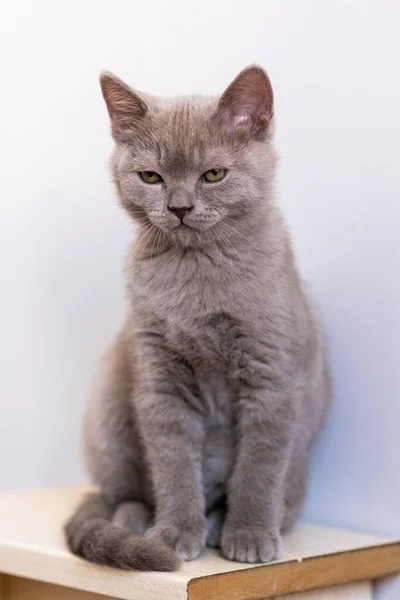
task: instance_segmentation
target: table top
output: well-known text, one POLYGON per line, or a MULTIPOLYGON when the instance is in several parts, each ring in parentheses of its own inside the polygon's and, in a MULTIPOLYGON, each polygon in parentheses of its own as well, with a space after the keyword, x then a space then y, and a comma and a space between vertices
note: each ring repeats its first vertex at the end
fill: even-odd
POLYGON ((284 557, 268 566, 241 564, 225 560, 218 551, 206 550, 198 560, 184 563, 179 571, 166 573, 158 572, 126 572, 90 564, 71 554, 65 544, 62 527, 87 489, 81 486, 0 495, 0 572, 57 584, 128 600, 177 600, 206 598, 210 600, 241 600, 245 597, 254 600, 272 595, 276 596, 365 579, 370 579, 400 571, 400 543, 394 540, 308 524, 300 524, 284 538, 284 557), (247 590, 243 597, 243 589, 247 590))

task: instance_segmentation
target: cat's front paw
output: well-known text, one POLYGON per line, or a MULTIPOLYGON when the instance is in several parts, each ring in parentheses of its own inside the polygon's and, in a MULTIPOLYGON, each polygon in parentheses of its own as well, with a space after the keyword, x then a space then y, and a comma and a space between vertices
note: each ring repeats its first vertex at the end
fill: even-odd
POLYGON ((166 544, 177 552, 181 559, 185 561, 189 561, 198 558, 205 545, 206 533, 206 527, 204 522, 188 525, 180 525, 164 524, 160 523, 148 530, 146 536, 155 539, 160 539, 166 544))
POLYGON ((226 523, 223 529, 221 546, 224 556, 229 559, 240 562, 252 563, 256 563, 260 562, 265 563, 279 558, 282 553, 282 540, 279 531, 275 530, 264 529, 259 527, 243 526, 234 526, 226 523))

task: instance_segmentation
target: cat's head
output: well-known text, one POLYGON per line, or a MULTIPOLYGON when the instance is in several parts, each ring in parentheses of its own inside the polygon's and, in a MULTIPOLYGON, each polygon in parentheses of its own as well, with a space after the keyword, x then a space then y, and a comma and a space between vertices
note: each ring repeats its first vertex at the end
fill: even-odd
POLYGON ((187 247, 224 239, 231 232, 240 230, 244 224, 255 224, 261 217, 266 205, 274 173, 275 159, 272 143, 273 117, 273 92, 268 76, 260 67, 253 66, 242 71, 219 98, 187 97, 170 100, 163 100, 136 92, 111 73, 101 74, 101 87, 111 120, 112 134, 116 143, 112 162, 113 174, 122 204, 138 223, 144 227, 153 225, 175 243, 187 247))

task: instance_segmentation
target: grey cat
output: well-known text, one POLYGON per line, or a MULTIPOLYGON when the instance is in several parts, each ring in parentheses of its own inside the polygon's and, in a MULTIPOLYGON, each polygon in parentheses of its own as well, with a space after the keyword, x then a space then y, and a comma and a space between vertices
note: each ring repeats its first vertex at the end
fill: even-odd
POLYGON ((85 451, 88 469, 100 492, 88 496, 65 527, 72 552, 93 562, 128 569, 176 569, 180 560, 196 559, 206 544, 220 548, 227 559, 252 563, 275 560, 282 551, 281 532, 290 528, 299 514, 305 495, 310 450, 330 405, 331 386, 323 336, 297 271, 285 225, 274 202, 273 93, 269 78, 262 69, 254 65, 241 72, 219 99, 196 97, 164 100, 137 93, 109 72, 100 77, 116 144, 112 160, 113 176, 122 205, 139 226, 126 268, 129 309, 125 324, 104 360, 85 419, 85 451))

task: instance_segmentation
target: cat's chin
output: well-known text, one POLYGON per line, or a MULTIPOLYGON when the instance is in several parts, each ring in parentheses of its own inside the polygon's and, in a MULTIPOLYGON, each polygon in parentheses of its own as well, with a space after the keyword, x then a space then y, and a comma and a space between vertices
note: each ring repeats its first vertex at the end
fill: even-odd
POLYGON ((208 246, 216 241, 220 240, 220 236, 218 232, 218 226, 220 222, 219 221, 215 223, 200 227, 195 227, 191 225, 182 224, 167 233, 169 238, 175 245, 185 248, 189 248, 200 249, 208 246))
POLYGON ((189 225, 181 224, 169 232, 169 236, 175 244, 180 245, 186 248, 193 246, 198 246, 201 241, 201 232, 197 229, 189 225))

